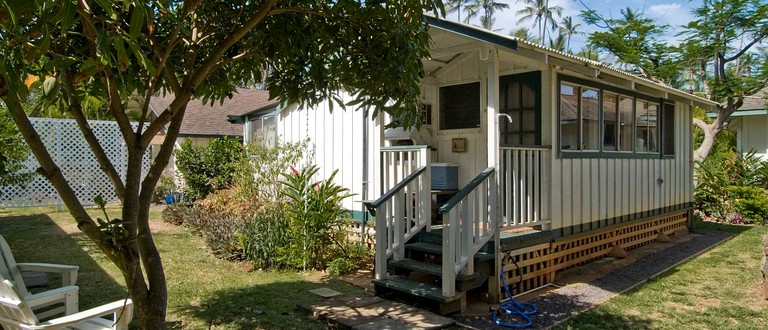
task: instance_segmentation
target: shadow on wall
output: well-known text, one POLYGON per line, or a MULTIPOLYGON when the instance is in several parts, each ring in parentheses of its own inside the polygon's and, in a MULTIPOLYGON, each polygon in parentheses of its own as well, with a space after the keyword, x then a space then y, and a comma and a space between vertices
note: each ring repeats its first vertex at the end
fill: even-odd
MULTIPOLYGON (((14 216, 0 215, 0 233, 7 241, 17 262, 32 262, 76 265, 80 267, 78 272, 79 300, 80 311, 101 305, 105 303, 127 297, 127 291, 122 284, 117 282, 101 265, 107 263, 114 268, 115 274, 119 274, 117 269, 83 233, 67 233, 52 219, 47 214, 37 214, 14 216), (104 258, 98 262, 94 258, 104 258)), ((52 284, 55 288, 61 284, 60 279, 49 277, 52 284)))

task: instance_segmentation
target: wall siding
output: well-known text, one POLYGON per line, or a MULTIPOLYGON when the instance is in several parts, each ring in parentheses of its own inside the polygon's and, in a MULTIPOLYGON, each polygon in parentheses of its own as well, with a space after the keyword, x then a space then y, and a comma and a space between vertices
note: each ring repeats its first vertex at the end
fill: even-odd
MULTIPOLYGON (((278 134, 283 142, 297 142, 309 138, 314 157, 311 163, 318 165, 320 169, 317 176, 317 180, 328 179, 333 171, 339 169, 334 182, 349 189, 355 195, 343 201, 343 207, 356 211, 362 210, 361 200, 363 195, 363 136, 364 112, 349 107, 345 111, 336 106, 331 113, 328 102, 324 102, 314 108, 310 109, 300 109, 293 107, 285 110, 279 117, 278 134)), ((378 120, 372 121, 368 118, 366 121, 369 126, 369 154, 368 167, 369 181, 376 182, 378 177, 378 147, 381 143, 378 120)), ((379 195, 378 188, 374 183, 368 186, 368 199, 376 199, 379 195)), ((342 94, 343 100, 347 101, 351 100, 350 95, 342 94)))

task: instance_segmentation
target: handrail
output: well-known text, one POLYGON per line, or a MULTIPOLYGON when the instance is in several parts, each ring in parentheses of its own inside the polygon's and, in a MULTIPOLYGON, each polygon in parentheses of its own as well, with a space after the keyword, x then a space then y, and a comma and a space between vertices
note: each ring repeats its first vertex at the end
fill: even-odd
POLYGON ((547 145, 543 145, 539 146, 501 146, 500 149, 505 149, 524 150, 551 150, 553 146, 547 145))
POLYGON ((397 184, 383 195, 379 198, 372 202, 364 202, 364 204, 372 214, 375 215, 375 209, 381 205, 401 190, 405 188, 410 182, 414 180, 422 173, 426 170, 426 166, 422 166, 409 175, 403 180, 397 184))
POLYGON ((495 169, 492 167, 488 167, 479 174, 463 188, 437 210, 438 214, 444 214, 451 210, 454 207, 487 178, 492 174, 493 174, 495 169))

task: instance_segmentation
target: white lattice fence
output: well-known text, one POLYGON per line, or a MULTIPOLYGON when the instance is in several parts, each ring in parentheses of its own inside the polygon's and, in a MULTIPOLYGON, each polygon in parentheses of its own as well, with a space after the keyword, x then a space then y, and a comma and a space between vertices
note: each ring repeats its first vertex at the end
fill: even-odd
MULTIPOLYGON (((74 120, 68 119, 29 118, 41 137, 54 160, 58 165, 83 204, 93 204, 93 198, 101 194, 107 202, 118 201, 114 189, 106 175, 101 171, 98 163, 74 120)), ((40 175, 35 174, 34 179, 24 186, 12 186, 0 187, 3 191, 0 195, 0 207, 62 206, 57 192, 49 182, 40 175)), ((127 168, 127 149, 116 122, 108 121, 89 121, 90 125, 109 158, 124 181, 127 168)), ((34 156, 30 153, 25 165, 26 170, 33 172, 40 166, 34 156)), ((146 174, 149 168, 149 151, 144 156, 142 172, 142 177, 146 174)))

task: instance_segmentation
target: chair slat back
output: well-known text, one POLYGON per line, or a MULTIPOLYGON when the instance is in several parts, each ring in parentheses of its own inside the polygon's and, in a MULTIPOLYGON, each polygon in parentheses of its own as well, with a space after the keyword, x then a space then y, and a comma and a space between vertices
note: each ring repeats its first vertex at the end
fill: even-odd
POLYGON ((29 306, 25 303, 13 282, 6 279, 0 273, 0 322, 5 327, 13 328, 21 324, 34 325, 38 323, 38 319, 37 318, 29 306), (12 324, 15 320, 16 324, 12 324))
POLYGON ((4 278, 12 280, 16 285, 17 290, 19 291, 21 296, 27 296, 28 294, 26 287, 10 248, 3 236, 0 234, 0 259, 3 259, 0 263, 0 273, 4 278))

